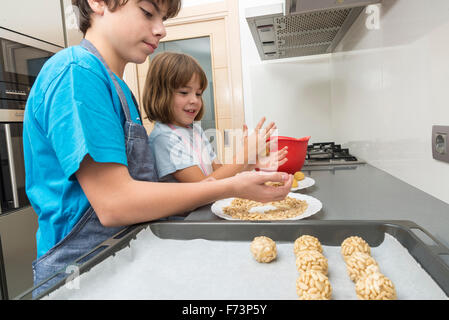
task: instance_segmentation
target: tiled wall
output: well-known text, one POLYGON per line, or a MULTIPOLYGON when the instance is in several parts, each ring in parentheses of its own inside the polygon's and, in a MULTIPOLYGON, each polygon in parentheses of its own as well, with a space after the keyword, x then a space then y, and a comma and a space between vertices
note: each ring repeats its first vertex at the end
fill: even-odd
POLYGON ((420 1, 416 0, 384 0, 380 9, 379 29, 368 30, 365 24, 368 15, 361 16, 339 46, 331 58, 331 88, 332 130, 335 140, 348 145, 351 151, 371 164, 416 187, 444 201, 449 203, 449 164, 432 159, 431 142, 432 125, 449 125, 449 1, 445 0, 420 1))

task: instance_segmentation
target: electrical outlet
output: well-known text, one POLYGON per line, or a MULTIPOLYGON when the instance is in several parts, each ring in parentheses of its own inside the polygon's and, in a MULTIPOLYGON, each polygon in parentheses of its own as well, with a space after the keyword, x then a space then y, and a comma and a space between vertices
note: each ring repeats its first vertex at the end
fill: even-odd
POLYGON ((442 155, 446 154, 447 150, 446 147, 447 135, 443 133, 437 133, 435 137, 435 146, 436 152, 442 155))
POLYGON ((432 126, 432 150, 433 158, 437 160, 443 161, 449 163, 449 126, 432 126))

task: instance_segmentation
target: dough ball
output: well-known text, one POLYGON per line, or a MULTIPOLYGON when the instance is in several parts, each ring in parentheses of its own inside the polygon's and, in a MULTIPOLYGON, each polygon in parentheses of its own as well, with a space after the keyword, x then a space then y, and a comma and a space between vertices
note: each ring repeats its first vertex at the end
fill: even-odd
POLYGON ((276 258, 277 252, 276 246, 275 242, 271 239, 265 236, 258 236, 260 237, 255 237, 250 246, 250 249, 255 259, 259 262, 266 263, 270 262, 276 258))
POLYGON ((342 242, 341 247, 341 253, 345 261, 350 256, 355 252, 361 252, 366 253, 370 255, 370 248, 368 244, 365 240, 360 237, 356 236, 352 236, 347 238, 342 242))
POLYGON ((321 271, 325 275, 327 275, 328 269, 328 264, 327 260, 323 254, 318 251, 314 250, 307 250, 303 251, 299 251, 296 260, 296 264, 298 272, 301 272, 311 270, 321 271))
POLYGON ((297 188, 298 186, 298 181, 295 179, 294 178, 292 184, 291 188, 297 188))
POLYGON ((380 272, 379 267, 376 261, 369 255, 365 253, 361 252, 355 252, 346 259, 346 265, 348 274, 351 280, 355 282, 368 274, 376 272, 380 272))
POLYGON ((322 272, 314 270, 309 270, 301 273, 297 279, 296 284, 296 288, 297 294, 300 300, 329 300, 331 297, 332 289, 329 281, 327 276, 325 276, 322 272))
POLYGON ((358 280, 355 285, 356 293, 359 299, 364 300, 396 300, 397 298, 396 291, 394 286, 390 279, 378 272, 374 272, 363 277, 358 280))
POLYGON ((297 181, 300 181, 304 179, 305 177, 304 173, 303 173, 299 171, 297 172, 295 172, 294 177, 297 181))
POLYGON ((321 253, 322 253, 322 248, 321 244, 317 238, 313 236, 307 235, 303 235, 295 240, 294 245, 294 252, 296 256, 297 256, 300 251, 311 250, 315 250, 321 253))

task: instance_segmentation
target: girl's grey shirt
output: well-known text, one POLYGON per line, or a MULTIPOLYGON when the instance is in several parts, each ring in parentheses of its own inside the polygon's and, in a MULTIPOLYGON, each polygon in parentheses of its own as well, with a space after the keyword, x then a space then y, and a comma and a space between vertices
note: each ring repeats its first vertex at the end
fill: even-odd
POLYGON ((217 156, 205 132, 198 123, 194 123, 187 128, 173 125, 171 126, 156 122, 152 131, 149 136, 149 145, 155 159, 158 177, 159 181, 168 182, 178 182, 172 174, 177 171, 196 165, 201 169, 206 176, 213 172, 212 163, 217 156), (201 154, 202 162, 199 158, 201 154))

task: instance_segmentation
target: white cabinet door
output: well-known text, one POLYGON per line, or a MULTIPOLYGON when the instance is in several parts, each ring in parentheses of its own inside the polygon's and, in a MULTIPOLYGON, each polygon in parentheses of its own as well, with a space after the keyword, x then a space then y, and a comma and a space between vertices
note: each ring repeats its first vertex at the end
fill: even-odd
POLYGON ((62 13, 60 0, 1 0, 0 9, 0 27, 8 29, 63 47, 65 46, 64 37, 62 13))

